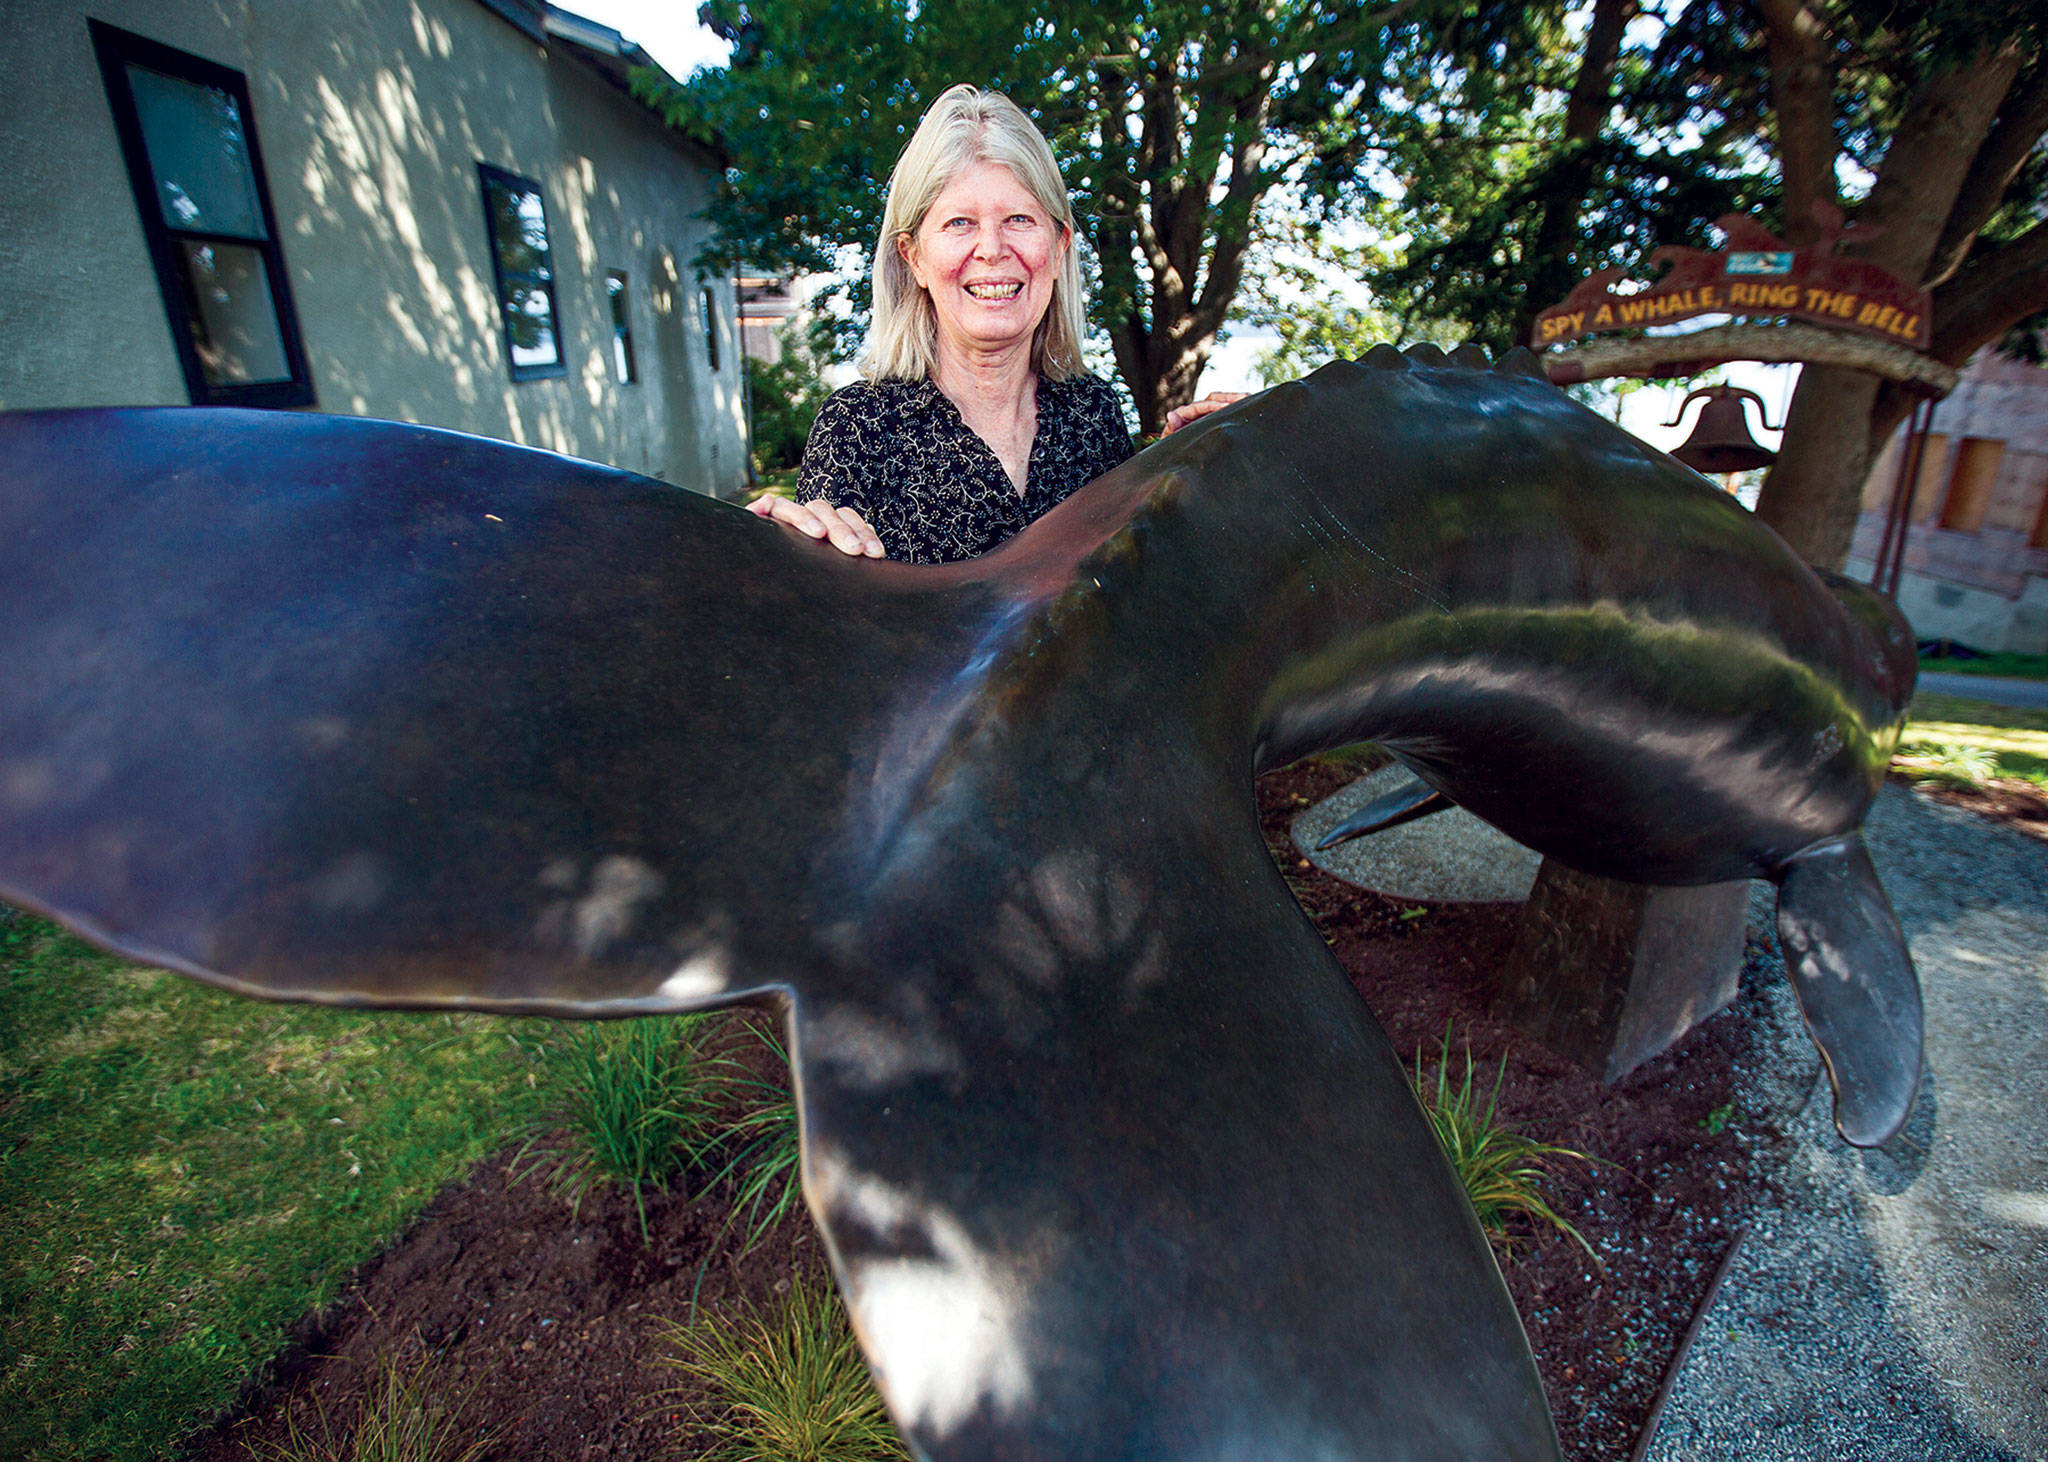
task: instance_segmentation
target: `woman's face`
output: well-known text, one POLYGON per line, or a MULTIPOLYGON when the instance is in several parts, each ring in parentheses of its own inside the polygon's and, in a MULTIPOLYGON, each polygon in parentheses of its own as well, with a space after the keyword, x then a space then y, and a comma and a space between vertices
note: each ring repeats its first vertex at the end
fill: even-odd
POLYGON ((1054 282, 1068 246, 1066 231, 1007 167, 982 161, 960 172, 937 197, 911 238, 899 238, 899 251, 935 307, 939 350, 956 355, 974 355, 1021 344, 1026 350, 1049 305, 1054 282))

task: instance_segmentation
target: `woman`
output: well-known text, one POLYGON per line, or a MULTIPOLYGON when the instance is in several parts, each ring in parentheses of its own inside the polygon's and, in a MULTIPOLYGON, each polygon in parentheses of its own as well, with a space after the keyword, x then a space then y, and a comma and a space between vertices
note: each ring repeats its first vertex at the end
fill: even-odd
MULTIPOLYGON (((873 328, 863 381, 834 394, 821 411, 807 443, 795 501, 764 495, 750 508, 852 554, 922 563, 950 562, 986 553, 1078 488, 1131 456, 1130 437, 1113 391, 1080 371, 1082 304, 1072 208, 1049 145, 1028 118, 1005 97, 960 84, 932 105, 894 169, 873 272, 873 328)), ((1169 415, 1168 432, 1240 397, 1218 392, 1169 415)))

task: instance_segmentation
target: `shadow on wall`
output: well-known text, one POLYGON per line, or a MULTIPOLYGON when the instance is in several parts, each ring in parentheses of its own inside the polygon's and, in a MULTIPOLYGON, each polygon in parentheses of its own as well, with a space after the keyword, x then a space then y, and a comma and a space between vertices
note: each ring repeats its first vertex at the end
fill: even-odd
MULTIPOLYGON (((655 360, 667 362, 686 361, 690 347, 685 324, 692 280, 666 250, 657 251, 649 270, 650 298, 654 316, 655 360)), ((702 444, 703 436, 696 393, 685 371, 671 368, 658 371, 664 418, 673 441, 702 444)), ((700 471, 708 465, 699 462, 700 471)))
POLYGON ((490 64, 508 56, 503 23, 480 6, 442 16, 359 1, 339 15, 322 6, 302 20, 307 44, 283 48, 310 59, 294 82, 272 69, 253 75, 279 213, 324 408, 451 426, 649 472, 664 435, 614 387, 603 264, 637 272, 661 347, 642 358, 642 378, 660 375, 669 431, 696 433, 702 426, 688 373, 657 365, 689 359, 678 307, 687 293, 664 285, 675 264, 637 228, 609 261, 590 205, 621 201, 563 136, 555 85, 532 87, 530 66, 490 64), (545 199, 565 375, 517 383, 510 378, 477 169, 480 160, 540 181, 545 199))

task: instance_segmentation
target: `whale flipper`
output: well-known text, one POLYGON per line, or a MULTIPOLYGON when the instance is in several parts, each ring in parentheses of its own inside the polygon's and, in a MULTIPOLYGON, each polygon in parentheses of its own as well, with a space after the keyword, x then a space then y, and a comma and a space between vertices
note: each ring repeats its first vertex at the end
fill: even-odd
POLYGON ((1453 807, 1452 801, 1417 777, 1406 784, 1365 804, 1334 826, 1314 847, 1319 852, 1355 838, 1386 830, 1453 807))
POLYGON ((1822 1053, 1835 1094, 1835 1121, 1844 1140, 1859 1146, 1878 1146, 1899 1130, 1912 1107, 1921 1068, 1923 1015, 1918 981, 1899 923, 1881 886, 1859 833, 1852 833, 1813 845, 1789 859, 1779 879, 1778 926, 1789 972, 1811 1036, 1822 1053))

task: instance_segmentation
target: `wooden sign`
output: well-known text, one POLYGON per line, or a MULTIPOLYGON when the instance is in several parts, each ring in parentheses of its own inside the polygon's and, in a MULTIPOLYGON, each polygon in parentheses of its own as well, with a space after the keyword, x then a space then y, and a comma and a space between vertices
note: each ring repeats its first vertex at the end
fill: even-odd
POLYGON ((1606 269, 1590 275, 1563 302, 1543 311, 1534 322, 1530 344, 1538 350, 1596 333, 1641 329, 1707 314, 1780 316, 1867 335, 1923 351, 1930 343, 1931 295, 1905 284, 1887 270, 1866 261, 1837 255, 1834 247, 1846 231, 1837 214, 1813 247, 1794 250, 1747 217, 1732 214, 1717 220, 1731 247, 1719 252, 1676 246, 1661 247, 1650 256, 1652 265, 1669 265, 1656 281, 1625 288, 1625 269, 1606 269))

